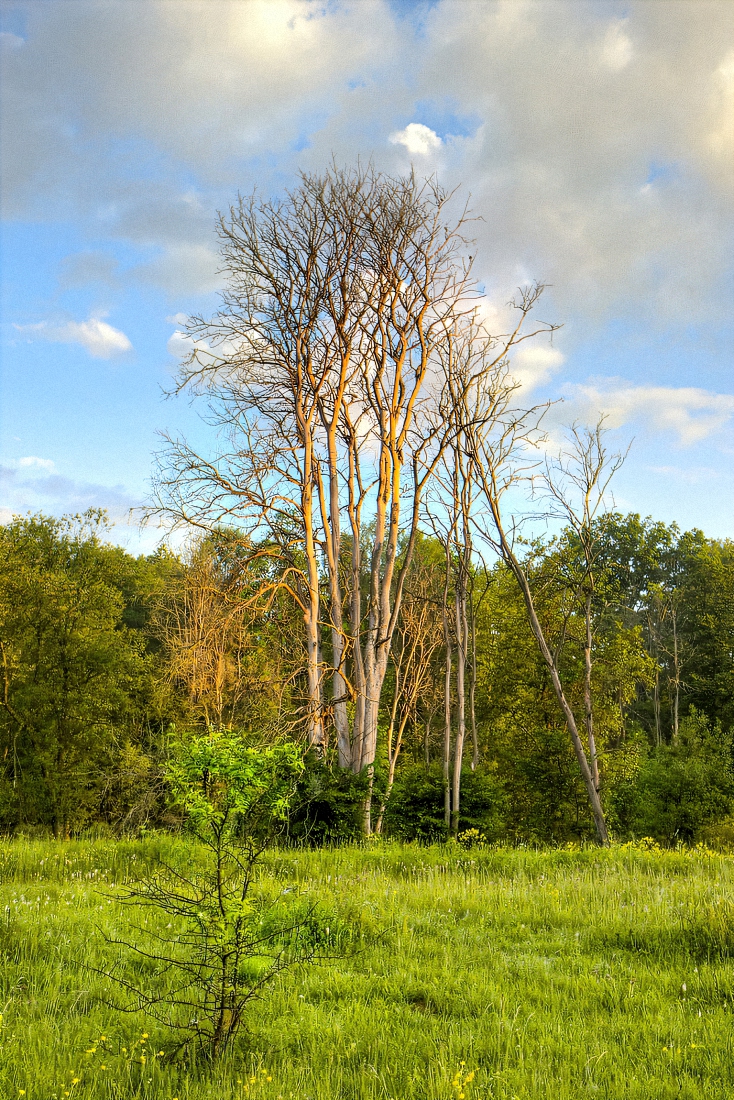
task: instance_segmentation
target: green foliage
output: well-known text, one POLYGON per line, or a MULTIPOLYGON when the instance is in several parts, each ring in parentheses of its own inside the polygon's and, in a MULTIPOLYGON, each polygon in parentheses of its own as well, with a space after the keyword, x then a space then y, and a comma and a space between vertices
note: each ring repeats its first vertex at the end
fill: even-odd
POLYGON ((247 745, 239 734, 213 728, 206 734, 181 737, 171 744, 171 760, 165 769, 173 798, 185 811, 189 828, 203 841, 217 836, 235 844, 240 834, 246 843, 271 833, 276 823, 283 823, 286 819, 297 781, 304 767, 302 748, 290 743, 254 748, 247 745))
MULTIPOLYGON (((444 780, 441 768, 436 765, 409 764, 403 767, 396 779, 386 812, 386 826, 388 835, 408 841, 417 840, 430 843, 448 838, 444 815, 444 780)), ((477 829, 491 842, 503 836, 506 805, 506 798, 502 783, 493 772, 485 768, 473 770, 466 766, 462 772, 462 791, 459 830, 477 829)))
POLYGON ((143 637, 124 625, 125 600, 118 584, 125 554, 99 542, 105 517, 93 512, 63 522, 39 516, 15 521, 0 529, 0 641, 3 683, 0 692, 0 743, 4 800, 1 824, 7 828, 28 823, 47 825, 61 837, 95 819, 100 813, 109 774, 113 771, 121 743, 138 734, 152 702, 151 666, 143 637))
POLYGON ((714 822, 727 818, 734 809, 734 763, 732 734, 723 732, 719 724, 712 728, 705 717, 693 709, 682 722, 678 742, 653 749, 633 779, 620 783, 610 796, 617 820, 624 834, 653 837, 665 843, 689 842, 701 836, 703 830, 714 822))
POLYGON ((287 836, 290 842, 311 846, 342 843, 359 838, 362 832, 363 805, 368 789, 368 777, 366 773, 358 775, 338 768, 334 762, 310 752, 306 755, 304 769, 299 779, 288 818, 287 836))

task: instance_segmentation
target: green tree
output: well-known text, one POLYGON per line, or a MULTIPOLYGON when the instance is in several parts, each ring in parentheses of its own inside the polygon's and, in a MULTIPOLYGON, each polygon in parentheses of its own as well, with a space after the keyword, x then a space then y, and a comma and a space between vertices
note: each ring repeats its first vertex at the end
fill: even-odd
POLYGON ((41 516, 18 519, 0 529, 0 655, 2 674, 0 689, 0 752, 2 756, 3 825, 41 824, 51 828, 55 836, 64 836, 88 823, 99 811, 119 751, 140 726, 152 683, 151 666, 143 635, 124 624, 126 602, 119 584, 124 553, 100 542, 105 525, 103 513, 92 511, 82 516, 58 520, 41 516))

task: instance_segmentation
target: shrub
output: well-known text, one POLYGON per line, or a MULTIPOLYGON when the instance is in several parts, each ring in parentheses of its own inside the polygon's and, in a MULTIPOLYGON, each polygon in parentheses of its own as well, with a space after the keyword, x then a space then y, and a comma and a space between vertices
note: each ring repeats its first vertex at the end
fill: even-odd
MULTIPOLYGON (((440 765, 407 764, 397 775, 386 813, 387 834, 403 840, 438 841, 446 839, 448 834, 444 818, 444 779, 440 765)), ((482 768, 473 771, 467 767, 462 770, 461 805, 459 832, 475 829, 491 842, 500 838, 504 830, 505 796, 501 782, 492 771, 482 768)))

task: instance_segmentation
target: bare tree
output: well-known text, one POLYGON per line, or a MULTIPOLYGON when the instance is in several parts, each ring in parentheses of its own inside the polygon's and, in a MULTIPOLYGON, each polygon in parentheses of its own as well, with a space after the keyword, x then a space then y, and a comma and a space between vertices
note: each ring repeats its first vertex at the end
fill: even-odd
POLYGON ((572 425, 565 444, 555 458, 547 460, 543 480, 545 491, 572 532, 577 543, 579 561, 574 582, 577 600, 582 606, 584 630, 583 648, 584 656, 584 716, 590 767, 596 791, 600 789, 599 761, 595 735, 592 683, 594 627, 594 605, 597 589, 597 565, 600 546, 599 530, 594 521, 606 510, 610 483, 626 458, 626 452, 610 454, 605 443, 606 432, 603 415, 593 429, 572 425))
POLYGON ((572 741, 589 799, 600 843, 606 845, 609 841, 604 814, 594 777, 573 711, 562 684, 557 658, 548 642, 537 612, 528 574, 516 551, 518 521, 515 517, 505 518, 504 503, 508 491, 525 483, 530 485, 539 465, 537 446, 541 439, 540 422, 546 406, 518 408, 515 401, 516 386, 509 372, 507 355, 518 343, 543 333, 552 333, 557 326, 541 322, 527 332, 524 327, 545 288, 537 284, 520 292, 520 297, 512 303, 519 315, 515 328, 505 337, 482 341, 479 332, 461 348, 462 375, 464 382, 462 405, 462 433, 483 508, 475 512, 475 526, 508 567, 520 588, 531 629, 548 672, 572 741))
POLYGON ((289 591, 303 613, 308 693, 307 728, 309 743, 324 747, 332 719, 341 765, 357 771, 372 767, 376 752, 379 704, 417 529, 421 498, 440 454, 442 431, 435 400, 438 351, 472 294, 468 264, 463 262, 465 213, 450 221, 450 196, 433 181, 387 177, 360 166, 350 172, 333 168, 321 176, 302 176, 300 185, 279 201, 241 200, 219 224, 227 283, 221 311, 212 319, 194 318, 187 328, 195 346, 180 370, 179 388, 205 395, 223 446, 213 458, 203 456, 183 441, 171 440, 161 459, 157 482, 158 506, 178 520, 204 527, 228 522, 246 531, 254 541, 267 541, 281 563, 278 583, 289 591), (324 654, 324 629, 330 653, 324 654))
POLYGON ((402 748, 406 728, 417 723, 420 704, 430 695, 433 678, 433 660, 443 641, 443 630, 437 615, 437 602, 435 598, 434 571, 431 563, 414 559, 402 602, 399 623, 394 639, 391 660, 394 676, 393 695, 386 738, 388 765, 388 776, 375 828, 375 833, 381 833, 386 809, 393 787, 397 762, 402 748))

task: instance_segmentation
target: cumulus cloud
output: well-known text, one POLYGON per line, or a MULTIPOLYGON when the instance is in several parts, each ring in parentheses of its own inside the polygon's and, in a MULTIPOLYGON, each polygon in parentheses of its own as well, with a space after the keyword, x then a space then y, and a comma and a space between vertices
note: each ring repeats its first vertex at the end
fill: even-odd
POLYGON ((98 317, 93 317, 83 322, 70 321, 60 324, 45 322, 28 325, 14 325, 15 329, 26 334, 57 343, 78 344, 85 348, 93 358, 107 359, 131 350, 133 345, 125 334, 98 317))
POLYGON ((510 366, 510 374, 523 388, 526 392, 543 384, 555 375, 565 360, 563 353, 555 347, 540 345, 525 344, 520 346, 517 351, 513 354, 510 366))
POLYGON ((420 163, 441 150, 441 172, 447 183, 464 182, 478 214, 479 274, 507 286, 518 263, 551 282, 564 320, 578 312, 595 319, 628 311, 655 325, 707 318, 723 303, 724 285, 711 286, 711 271, 727 270, 732 249, 726 211, 713 193, 731 190, 734 32, 727 0, 674 4, 630 0, 623 19, 610 19, 607 5, 581 4, 574 0, 502 0, 480 4, 442 0, 423 9, 420 19, 400 18, 387 0, 326 5, 316 0, 194 0, 181 4, 48 0, 27 6, 26 44, 12 50, 4 69, 3 122, 5 207, 23 217, 81 212, 93 230, 161 248, 161 256, 138 270, 139 277, 177 293, 203 293, 217 285, 212 232, 216 207, 226 207, 239 188, 280 189, 298 167, 321 168, 333 154, 344 163, 372 155, 378 166, 400 171, 406 151, 420 163), (644 189, 652 160, 681 166, 675 186, 644 189), (450 114, 474 118, 471 135, 442 143, 438 133, 465 133, 444 123, 450 114))
POLYGON ((410 123, 405 129, 391 133, 388 138, 392 145, 403 145, 411 155, 426 156, 443 145, 440 137, 426 125, 419 123, 410 123))
POLYGON ((569 399, 564 410, 564 417, 594 423, 602 413, 609 428, 618 428, 628 424, 641 423, 654 433, 673 433, 683 447, 700 442, 722 430, 734 415, 734 395, 714 393, 699 388, 632 385, 619 380, 609 380, 604 384, 575 385, 565 388, 569 399))

